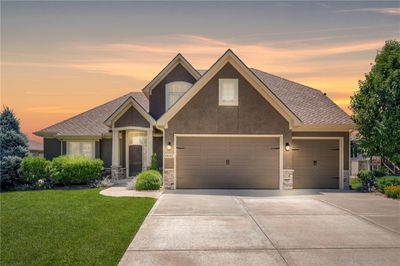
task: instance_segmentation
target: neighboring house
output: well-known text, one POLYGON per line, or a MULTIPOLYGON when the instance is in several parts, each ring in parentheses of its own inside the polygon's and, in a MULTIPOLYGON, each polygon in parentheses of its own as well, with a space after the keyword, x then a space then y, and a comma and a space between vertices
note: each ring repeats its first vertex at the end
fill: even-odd
POLYGON ((28 144, 29 152, 32 156, 41 157, 45 156, 44 155, 43 146, 43 144, 36 141, 30 140, 29 140, 28 144))
POLYGON ((165 188, 245 188, 258 189, 325 188, 347 188, 350 164, 349 133, 354 127, 351 118, 320 91, 246 66, 232 51, 228 50, 205 72, 198 72, 180 53, 140 92, 133 92, 35 133, 44 138, 45 157, 49 159, 62 154, 81 154, 102 159, 107 167, 111 167, 113 177, 133 176, 150 166, 152 153, 157 153, 163 172, 163 183, 165 188))

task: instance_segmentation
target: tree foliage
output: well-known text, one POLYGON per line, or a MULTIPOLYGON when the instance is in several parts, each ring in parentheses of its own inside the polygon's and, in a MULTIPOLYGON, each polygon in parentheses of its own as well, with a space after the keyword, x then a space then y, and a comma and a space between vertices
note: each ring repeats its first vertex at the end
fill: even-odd
POLYGON ((365 80, 359 82, 359 90, 351 98, 351 109, 353 112, 352 120, 358 125, 358 143, 365 154, 369 156, 377 155, 385 157, 397 164, 400 164, 400 42, 393 40, 386 42, 382 50, 378 52, 370 72, 365 75, 365 80))
POLYGON ((19 122, 14 113, 10 108, 4 106, 4 110, 0 114, 0 179, 0 183, 2 188, 13 186, 17 184, 19 179, 17 170, 18 170, 21 161, 28 153, 28 142, 26 136, 20 132, 19 122))

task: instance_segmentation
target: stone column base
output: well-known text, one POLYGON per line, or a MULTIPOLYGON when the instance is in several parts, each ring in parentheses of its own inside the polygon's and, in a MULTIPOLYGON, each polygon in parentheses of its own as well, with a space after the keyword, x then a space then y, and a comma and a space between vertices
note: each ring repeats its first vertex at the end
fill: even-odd
POLYGON ((163 185, 164 189, 165 189, 169 190, 174 189, 174 169, 164 169, 163 181, 163 185))
POLYGON ((292 169, 283 169, 283 188, 284 190, 288 190, 293 189, 293 176, 294 170, 292 169))
POLYGON ((349 170, 344 170, 343 173, 343 189, 345 190, 349 190, 350 182, 350 175, 349 170))
POLYGON ((125 172, 124 168, 122 168, 119 166, 112 166, 111 169, 111 178, 114 179, 124 179, 125 177, 125 172))

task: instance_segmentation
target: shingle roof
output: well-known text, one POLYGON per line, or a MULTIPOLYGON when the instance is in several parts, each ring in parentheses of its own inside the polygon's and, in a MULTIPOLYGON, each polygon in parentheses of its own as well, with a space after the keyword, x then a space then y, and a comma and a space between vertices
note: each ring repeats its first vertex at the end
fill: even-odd
POLYGON ((149 109, 149 103, 147 97, 141 92, 132 92, 104 104, 96 107, 80 114, 34 133, 37 135, 55 134, 57 136, 100 136, 108 132, 109 127, 104 124, 104 122, 114 111, 130 97, 133 97, 147 113, 149 109))
POLYGON ((320 91, 309 87, 259 70, 251 68, 251 70, 287 107, 300 119, 303 124, 310 125, 335 124, 345 124, 352 125, 353 123, 349 116, 329 98, 320 91))
MULTIPOLYGON (((306 125, 352 125, 353 123, 349 116, 326 96, 320 91, 309 87, 256 69, 250 69, 288 108, 306 125)), ((41 136, 49 135, 62 136, 101 136, 109 131, 109 127, 104 124, 105 120, 117 110, 129 97, 133 97, 147 113, 149 110, 149 101, 143 92, 132 92, 106 103, 39 131, 34 134, 41 136)))

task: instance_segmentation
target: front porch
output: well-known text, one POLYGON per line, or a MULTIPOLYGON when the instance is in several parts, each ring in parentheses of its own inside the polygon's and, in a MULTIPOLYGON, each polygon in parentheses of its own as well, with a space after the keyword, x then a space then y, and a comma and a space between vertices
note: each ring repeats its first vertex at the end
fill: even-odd
POLYGON ((150 168, 151 162, 151 158, 153 151, 153 128, 127 127, 129 128, 114 128, 112 136, 112 161, 111 174, 113 179, 132 178, 142 171, 150 168))

